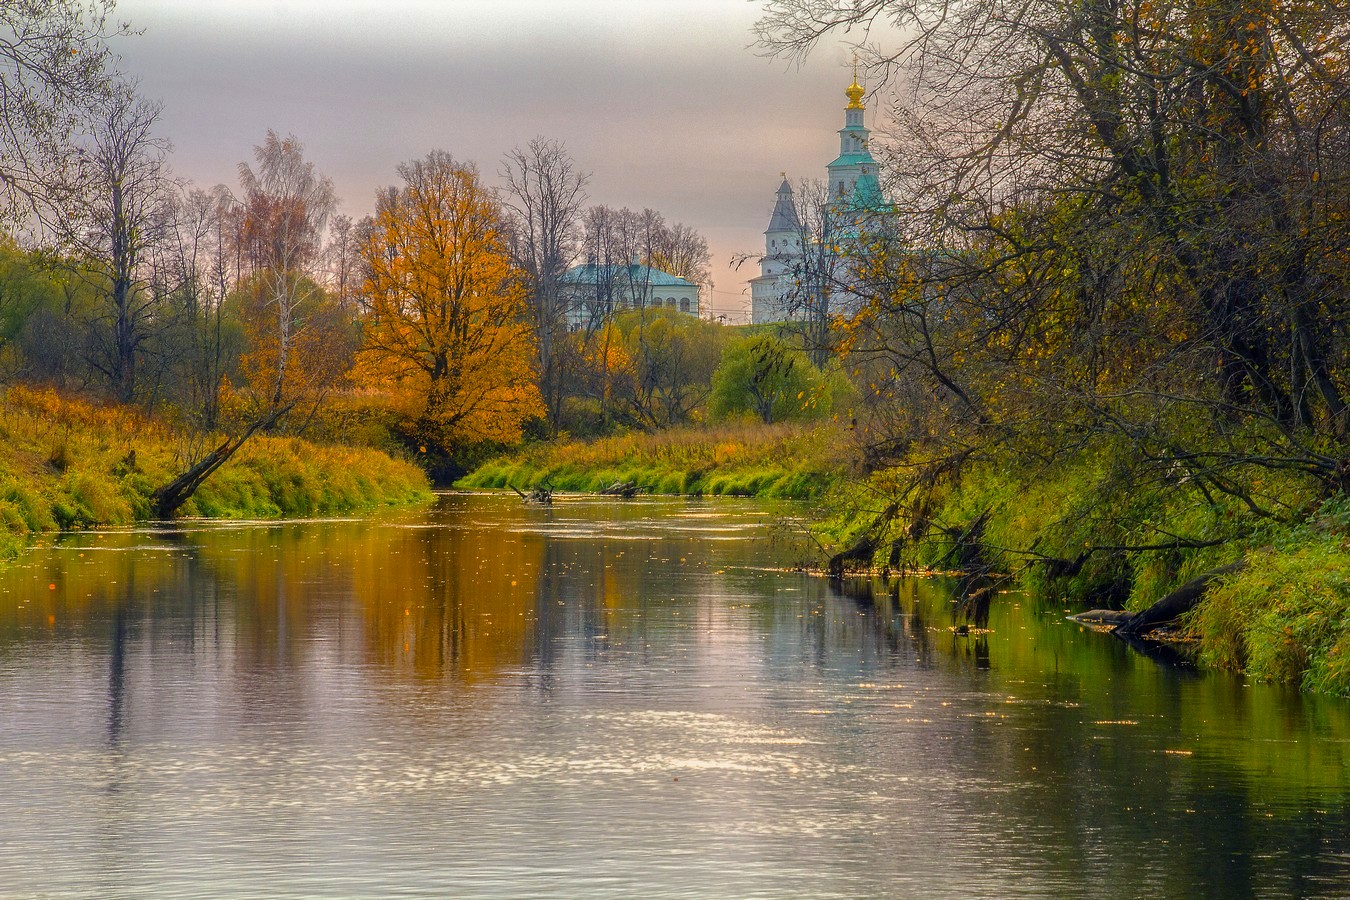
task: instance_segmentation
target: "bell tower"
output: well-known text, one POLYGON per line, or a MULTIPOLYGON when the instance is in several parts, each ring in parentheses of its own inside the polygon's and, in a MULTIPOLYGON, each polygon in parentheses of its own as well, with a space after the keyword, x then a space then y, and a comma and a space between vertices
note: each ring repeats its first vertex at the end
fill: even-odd
POLYGON ((862 101, 866 90, 858 83, 855 63, 852 83, 844 92, 849 101, 845 109, 845 127, 838 132, 840 140, 839 156, 827 166, 827 181, 830 197, 851 197, 861 176, 876 173, 876 165, 868 147, 870 132, 864 125, 865 106, 862 101))

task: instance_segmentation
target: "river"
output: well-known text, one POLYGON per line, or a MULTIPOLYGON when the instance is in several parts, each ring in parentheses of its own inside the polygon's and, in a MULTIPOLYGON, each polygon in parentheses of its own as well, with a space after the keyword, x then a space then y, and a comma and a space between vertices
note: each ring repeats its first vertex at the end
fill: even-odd
POLYGON ((1013 593, 998 594, 972 628, 943 581, 829 583, 784 570, 779 511, 742 501, 560 499, 552 508, 528 507, 512 497, 445 494, 430 508, 352 520, 181 524, 65 535, 0 571, 0 896, 175 897, 425 896, 970 897, 1350 896, 1350 703, 1161 664, 1013 593))

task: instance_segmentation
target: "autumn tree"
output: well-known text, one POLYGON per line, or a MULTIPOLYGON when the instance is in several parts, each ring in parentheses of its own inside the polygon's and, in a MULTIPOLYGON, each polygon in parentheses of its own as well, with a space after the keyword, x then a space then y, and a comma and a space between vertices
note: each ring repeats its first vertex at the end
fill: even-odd
POLYGON ((532 363, 535 358, 524 283, 512 266, 503 207, 482 184, 475 167, 438 150, 398 167, 403 184, 378 193, 377 211, 362 252, 366 275, 361 297, 365 312, 360 370, 369 381, 385 386, 410 422, 414 439, 448 451, 473 443, 518 441, 524 421, 544 413, 532 363))
POLYGON ((515 148, 507 154, 502 173, 506 184, 505 201, 510 212, 512 260, 527 280, 528 307, 534 333, 539 379, 550 429, 555 432, 559 426, 570 373, 567 361, 573 357, 563 345, 568 327, 568 296, 563 276, 577 258, 581 217, 586 198, 585 187, 589 177, 580 172, 562 144, 546 138, 534 138, 523 148, 515 148))
MULTIPOLYGON (((900 205, 900 240, 867 289, 877 302, 864 323, 871 337, 858 343, 908 366, 950 417, 938 428, 951 460, 999 446, 1047 455, 1091 441, 1118 449, 1118 486, 1181 479, 1181 491, 1214 508, 1226 497, 1257 517, 1300 514, 1270 473, 1318 481, 1323 491, 1344 490, 1349 346, 1344 335, 1347 177, 1350 80, 1341 53, 1350 18, 1341 6, 1300 2, 1032 2, 1010 12, 992 0, 769 0, 758 33, 770 52, 802 53, 829 34, 870 34, 856 49, 875 76, 903 85, 887 163, 900 205)), ((866 372, 881 396, 907 394, 898 365, 866 372)))
POLYGON ((331 180, 315 171, 313 163, 304 160, 303 147, 293 135, 283 139, 270 129, 263 144, 255 147, 256 170, 244 162, 238 167, 242 191, 240 239, 249 277, 240 288, 241 313, 249 343, 244 368, 253 415, 277 420, 299 402, 315 400, 344 372, 347 365, 342 315, 319 281, 324 231, 338 204, 331 180))

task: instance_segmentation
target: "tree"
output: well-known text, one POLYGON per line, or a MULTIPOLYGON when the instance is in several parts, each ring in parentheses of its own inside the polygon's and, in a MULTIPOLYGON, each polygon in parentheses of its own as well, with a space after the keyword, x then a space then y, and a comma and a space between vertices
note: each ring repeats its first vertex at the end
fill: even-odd
POLYGON ((118 84, 107 101, 92 132, 91 146, 78 180, 82 188, 81 207, 59 220, 64 237, 100 278, 102 291, 107 299, 106 327, 97 332, 93 365, 104 374, 118 400, 128 404, 137 398, 137 365, 162 298, 152 282, 152 269, 146 256, 169 231, 172 205, 167 159, 170 145, 153 132, 162 108, 137 96, 134 85, 118 84))
MULTIPOLYGON (((875 74, 903 79, 906 88, 888 166, 904 202, 909 263, 876 265, 863 349, 914 362, 950 416, 940 429, 951 460, 1000 444, 1041 453, 1094 441, 1121 454, 1121 484, 1180 479, 1181 490, 1212 506, 1226 496, 1258 516, 1299 514, 1270 476, 1316 479, 1324 492, 1346 489, 1347 385, 1346 282, 1350 240, 1344 225, 1350 169, 1350 80, 1341 49, 1350 30, 1350 15, 1338 5, 1240 0, 1205 3, 1036 0, 1010 12, 992 0, 770 0, 758 30, 770 52, 803 53, 829 33, 895 34, 891 47, 869 41, 857 49, 875 74)), ((880 369, 878 391, 891 392, 898 372, 880 369)))
POLYGON ((799 332, 801 340, 817 369, 823 369, 833 354, 832 326, 841 313, 839 299, 852 294, 858 287, 848 251, 858 249, 856 242, 860 236, 846 234, 847 219, 829 192, 827 184, 817 181, 803 181, 798 188, 797 246, 802 249, 788 271, 792 286, 783 301, 791 329, 799 332))
POLYGON ((532 365, 535 357, 524 287, 510 260, 504 209, 481 183, 476 168, 437 150, 397 168, 404 185, 381 191, 363 255, 366 277, 361 294, 364 307, 362 370, 370 381, 388 387, 399 408, 411 417, 413 438, 447 451, 483 441, 508 442, 519 440, 523 422, 544 412, 532 365))
POLYGON ((706 239, 692 228, 682 223, 667 227, 663 224, 652 236, 648 250, 648 264, 658 269, 705 287, 710 283, 711 256, 706 239))
POLYGON ((615 322, 624 333, 623 376, 617 380, 624 411, 634 424, 644 428, 664 428, 690 421, 707 401, 714 371, 718 363, 725 330, 716 324, 668 309, 636 310, 618 318, 615 322))
POLYGON ((263 145, 255 147, 256 170, 242 162, 238 171, 244 196, 237 209, 222 196, 216 274, 223 286, 228 279, 231 252, 223 244, 228 233, 237 240, 237 272, 242 276, 225 302, 238 308, 246 349, 241 361, 243 421, 235 432, 154 493, 160 517, 170 517, 214 471, 226 462, 257 432, 275 427, 302 402, 316 409, 322 398, 350 368, 355 345, 354 329, 332 298, 312 276, 320 256, 324 227, 337 205, 332 183, 303 158, 303 146, 292 136, 283 139, 270 129, 263 145))
POLYGON ((226 317, 226 300, 239 282, 236 202, 223 185, 209 191, 189 188, 179 193, 174 204, 173 227, 165 242, 163 270, 167 297, 172 309, 173 328, 162 337, 161 360, 175 404, 200 428, 210 432, 217 427, 223 382, 237 374, 238 357, 242 350, 237 320, 226 317))
POLYGON ((523 148, 515 148, 507 154, 502 174, 506 182, 506 204, 512 214, 510 231, 513 261, 527 279, 527 295, 537 354, 536 364, 550 430, 556 432, 561 417, 563 400, 568 390, 569 373, 564 363, 570 357, 557 346, 568 329, 568 298, 562 277, 577 257, 579 228, 588 176, 579 172, 561 142, 536 137, 523 148))
POLYGON ((316 357, 298 351, 302 348, 336 350, 329 340, 342 317, 314 277, 320 258, 324 230, 337 205, 333 184, 303 158, 303 147, 293 135, 283 139, 270 129, 263 144, 254 148, 257 171, 244 162, 238 166, 242 194, 240 241, 249 279, 242 309, 249 347, 243 363, 254 415, 276 421, 299 402, 320 396, 342 370, 341 359, 329 351, 316 357))
POLYGON ((67 182, 64 171, 75 161, 73 137, 106 101, 117 80, 110 67, 111 55, 106 42, 111 36, 127 33, 127 27, 109 22, 114 0, 6 0, 0 4, 0 219, 18 220, 26 214, 36 214, 46 222, 53 212, 68 207, 69 198, 58 189, 67 182))
POLYGON ((739 341, 727 348, 712 378, 709 413, 718 420, 748 414, 767 424, 828 414, 832 405, 825 378, 811 363, 805 354, 779 337, 771 335, 757 335, 739 341))

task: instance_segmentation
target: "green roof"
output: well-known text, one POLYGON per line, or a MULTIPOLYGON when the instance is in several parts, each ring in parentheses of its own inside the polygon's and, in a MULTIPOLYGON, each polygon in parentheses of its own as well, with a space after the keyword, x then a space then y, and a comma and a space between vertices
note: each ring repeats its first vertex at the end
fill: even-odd
POLYGON ((586 264, 573 267, 563 274, 564 282, 576 284, 594 284, 605 281, 622 279, 626 283, 659 287, 697 287, 693 283, 685 279, 645 265, 638 264, 605 266, 592 264, 586 264))
POLYGON ((841 155, 826 167, 830 169, 843 166, 868 165, 877 165, 870 152, 864 151, 859 153, 847 153, 841 155))

